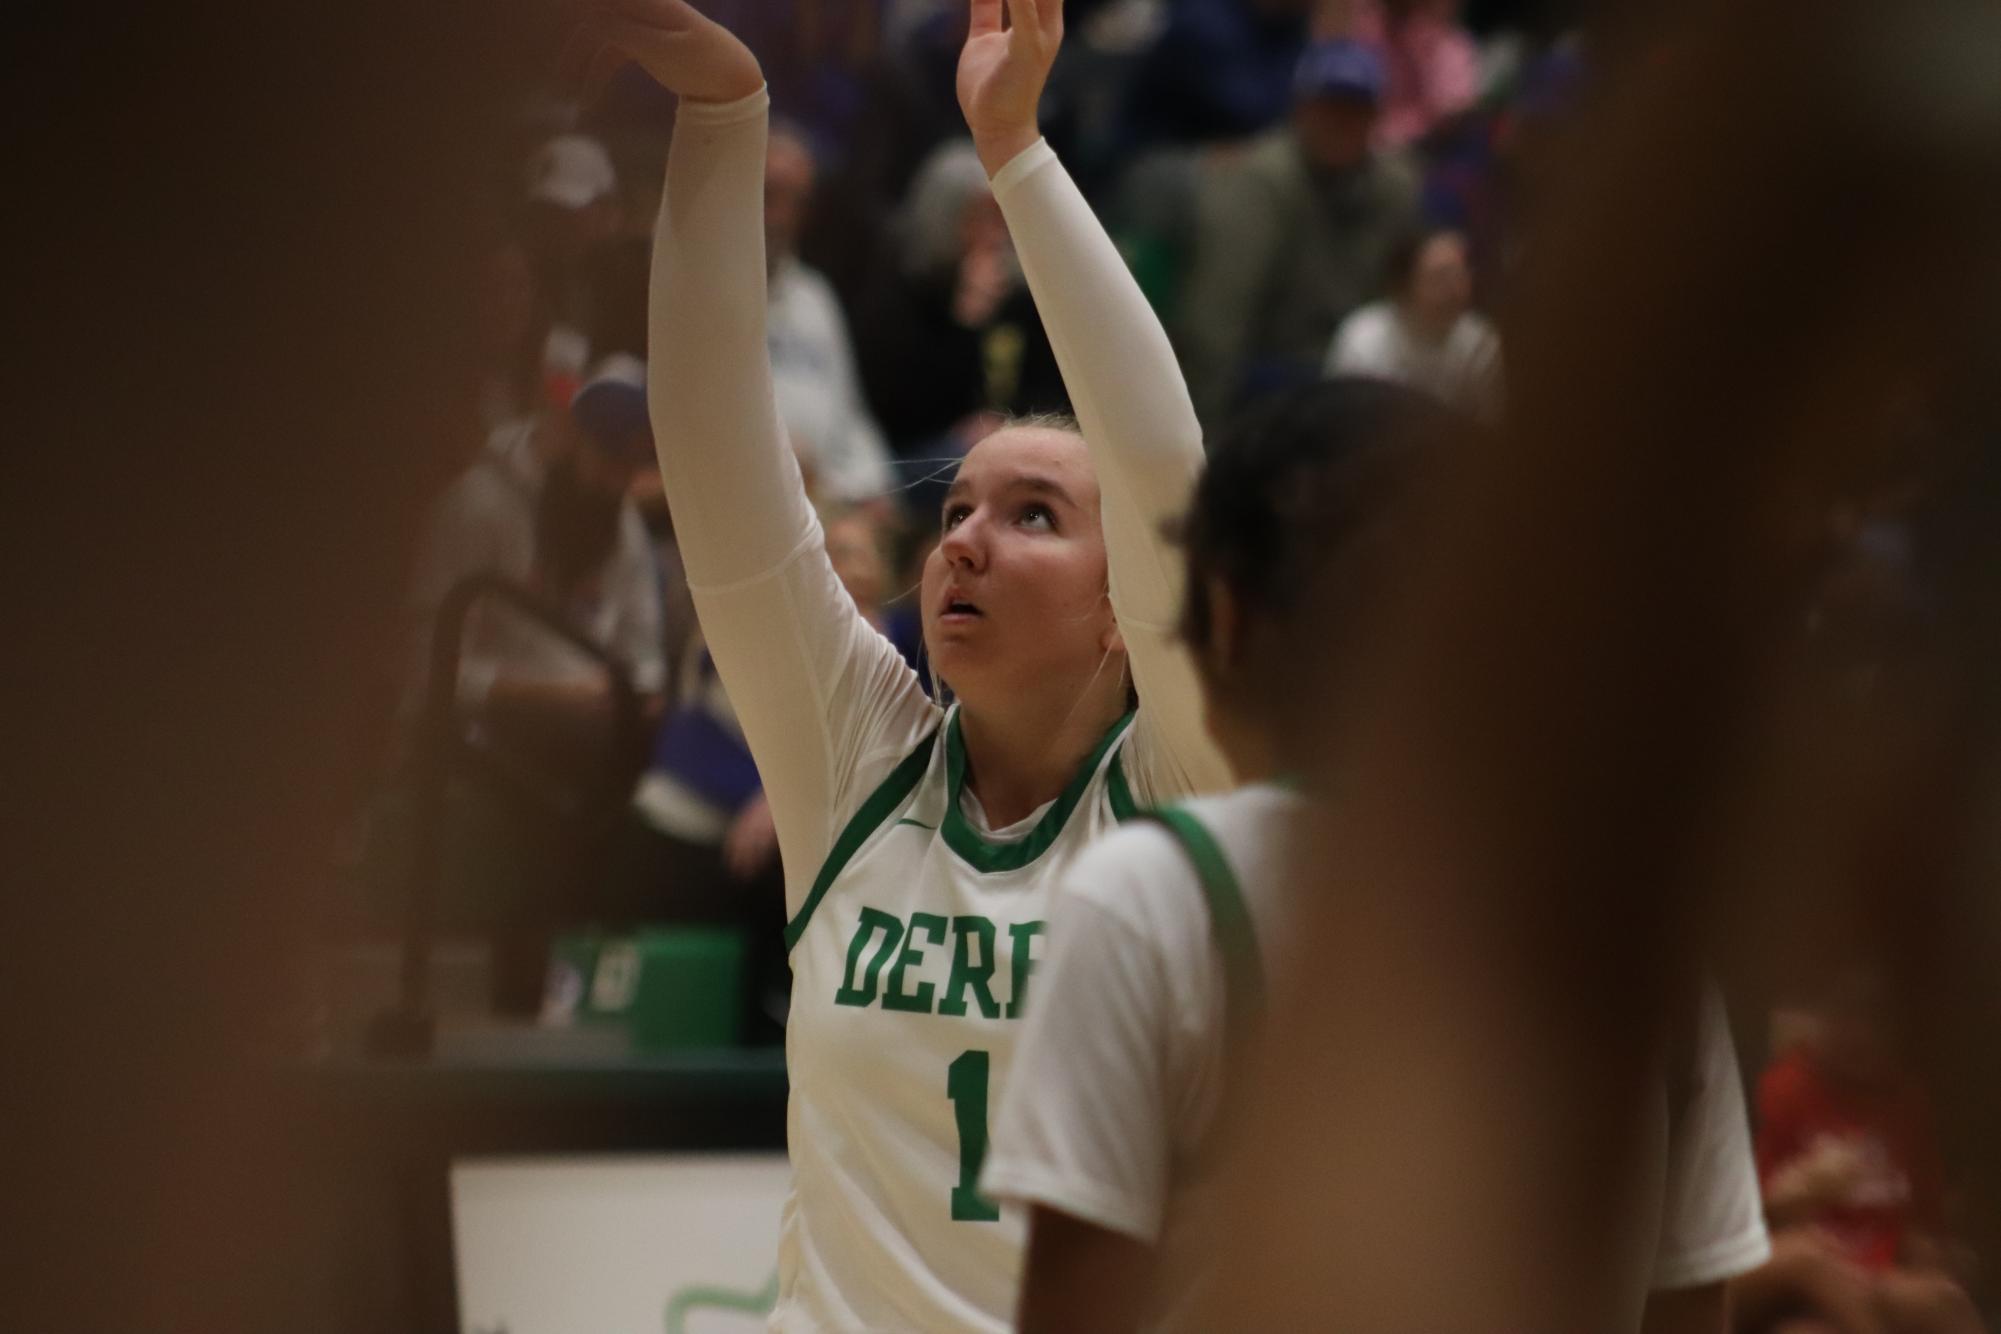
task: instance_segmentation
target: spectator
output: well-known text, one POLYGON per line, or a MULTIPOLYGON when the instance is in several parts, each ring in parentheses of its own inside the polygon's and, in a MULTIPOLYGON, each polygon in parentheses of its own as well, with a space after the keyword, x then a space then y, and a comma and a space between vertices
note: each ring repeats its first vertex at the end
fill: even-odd
POLYGON ((1347 39, 1316 43, 1298 63, 1290 123, 1261 137, 1243 154, 1206 163, 1197 190, 1195 251, 1180 304, 1180 345, 1194 403, 1212 437, 1223 418, 1245 399, 1315 377, 1340 319, 1375 294, 1393 238, 1417 225, 1418 179, 1402 160, 1369 147, 1384 82, 1383 62, 1375 49, 1347 39))
POLYGON ((858 350, 869 397, 897 452, 906 457, 962 454, 993 418, 1066 409, 1067 400, 1046 335, 1022 275, 1007 228, 971 142, 961 138, 938 148, 917 175, 899 220, 893 261, 880 273, 857 322, 862 334, 858 350))
POLYGON ((1353 36, 1379 46, 1385 58, 1386 78, 1381 115, 1376 132, 1377 144, 1398 149, 1416 143, 1451 118, 1472 109, 1480 92, 1479 52, 1472 38, 1458 22, 1458 0, 1364 0, 1358 10, 1353 36))
POLYGON ((1793 1334, 1975 1334, 1985 1327, 1955 1276, 1944 1223, 1943 1173, 1925 1098, 1897 1059, 1887 1028, 1879 985, 1859 970, 1842 977, 1815 1008, 1796 1047, 1779 1055, 1759 1082, 1756 1151, 1776 1247, 1772 1262, 1740 1283, 1738 1329, 1793 1334))
MULTIPOLYGON (((568 412, 546 412, 501 428, 490 437, 480 457, 447 491, 430 522, 420 559, 412 605, 420 642, 428 642, 438 611, 450 591, 475 574, 497 574, 521 586, 619 661, 641 695, 657 694, 663 687, 658 580, 647 535, 625 492, 634 473, 652 464, 641 367, 632 358, 616 358, 577 393, 568 412)), ((465 628, 459 699, 481 713, 593 712, 603 704, 602 674, 566 643, 516 614, 482 605, 465 628)))
POLYGON ((543 371, 559 403, 579 386, 593 356, 595 264, 600 248, 615 239, 622 228, 616 173, 605 147, 586 135, 564 134, 547 141, 532 157, 527 169, 530 249, 537 282, 552 317, 543 353, 543 371))
POLYGON ((607 895, 620 922, 659 921, 717 924, 743 930, 748 945, 744 996, 747 1041, 772 1041, 783 1013, 783 950, 773 948, 783 933, 782 878, 775 832, 758 773, 698 628, 687 644, 677 674, 676 696, 657 734, 648 767, 635 792, 632 815, 614 848, 607 895))
POLYGON ((1189 144, 1242 138, 1260 133, 1285 119, 1289 104, 1289 84, 1308 41, 1308 23, 1314 0, 1181 0, 1173 5, 1165 29, 1135 71, 1127 105, 1125 141, 1128 151, 1164 144, 1189 144))
POLYGON ((815 493, 830 501, 851 505, 878 499, 891 489, 886 446, 862 398, 847 324, 828 280, 798 258, 798 245, 815 184, 815 163, 805 139, 783 125, 773 127, 768 146, 765 180, 766 255, 769 267, 767 336, 779 413, 815 493))
POLYGON ((1491 420, 1497 413, 1500 395, 1499 339, 1491 325, 1472 309, 1472 278, 1465 236, 1450 228, 1428 228, 1410 233, 1393 248, 1388 269, 1388 297, 1360 308, 1344 320, 1328 352, 1325 373, 1369 376, 1409 385, 1476 418, 1491 420))

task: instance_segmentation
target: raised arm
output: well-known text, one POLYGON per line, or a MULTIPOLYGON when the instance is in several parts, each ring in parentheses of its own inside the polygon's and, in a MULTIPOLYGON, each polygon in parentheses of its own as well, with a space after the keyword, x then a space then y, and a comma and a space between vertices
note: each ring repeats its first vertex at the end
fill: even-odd
POLYGON ((893 648, 861 618, 833 572, 797 466, 778 420, 766 343, 766 271, 761 217, 769 101, 756 60, 737 38, 681 0, 599 0, 589 20, 609 49, 635 60, 681 100, 655 236, 650 289, 648 391, 663 484, 703 633, 761 773, 785 860, 789 893, 800 898, 826 852, 851 790, 884 755, 890 766, 931 720, 931 707, 893 648))
POLYGON ((1167 336, 1113 243, 1037 129, 1036 108, 1064 29, 1060 0, 1009 0, 1013 26, 1003 27, 1002 0, 972 0, 971 26, 958 73, 959 100, 1004 214, 1098 473, 1112 597, 1142 703, 1134 747, 1140 780, 1156 799, 1227 786, 1229 769, 1206 732, 1196 671, 1175 635, 1182 604, 1183 558, 1168 533, 1185 512, 1204 459, 1201 431, 1167 336))

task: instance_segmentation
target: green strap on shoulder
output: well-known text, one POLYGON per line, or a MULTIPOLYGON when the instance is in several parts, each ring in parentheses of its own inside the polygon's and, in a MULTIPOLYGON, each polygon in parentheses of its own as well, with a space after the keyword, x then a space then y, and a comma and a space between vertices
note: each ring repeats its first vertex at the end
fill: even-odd
POLYGON ((828 855, 800 911, 785 928, 785 942, 788 953, 798 943, 812 915, 834 881, 870 835, 901 807, 927 771, 940 729, 933 729, 877 788, 847 824, 828 855))
POLYGON ((1210 914, 1212 931, 1224 963, 1226 988, 1226 1029, 1237 1035, 1256 1022, 1265 1007, 1265 979, 1262 959, 1251 918, 1236 876, 1222 848, 1206 827, 1186 809, 1165 807, 1148 811, 1145 816, 1163 826, 1182 846, 1197 873, 1210 914))

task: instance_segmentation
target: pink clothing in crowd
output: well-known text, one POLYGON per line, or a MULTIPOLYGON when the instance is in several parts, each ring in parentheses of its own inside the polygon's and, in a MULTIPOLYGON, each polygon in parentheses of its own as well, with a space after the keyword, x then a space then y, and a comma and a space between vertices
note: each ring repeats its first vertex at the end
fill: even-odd
POLYGON ((1402 17, 1393 21, 1380 0, 1362 0, 1356 10, 1354 36, 1381 46, 1389 75, 1376 133, 1380 146, 1401 147, 1423 137, 1435 124, 1473 105, 1479 91, 1479 57, 1473 38, 1457 21, 1457 5, 1448 0, 1422 0, 1408 6, 1402 17))

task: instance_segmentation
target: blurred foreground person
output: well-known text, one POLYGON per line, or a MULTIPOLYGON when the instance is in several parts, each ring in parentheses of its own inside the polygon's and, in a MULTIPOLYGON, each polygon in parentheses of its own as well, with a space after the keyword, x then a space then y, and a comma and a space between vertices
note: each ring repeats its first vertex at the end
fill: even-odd
MULTIPOLYGON (((989 1192, 1031 1204, 1030 1251, 1018 1321, 1024 1332, 1188 1327, 1188 1312, 1216 1246, 1216 1167, 1243 1112, 1237 1080, 1258 1040, 1267 971, 1282 976, 1312 965, 1290 946, 1303 903, 1288 866, 1317 797, 1288 776, 1303 772, 1301 705, 1342 687, 1358 629, 1401 544, 1396 509, 1423 435, 1437 436, 1445 416, 1416 392, 1370 379, 1338 380, 1280 396, 1247 415, 1218 447, 1199 487, 1187 526, 1189 570, 1183 633, 1201 664, 1210 726, 1246 787, 1166 808, 1103 839, 1064 879, 1016 1080, 1002 1105, 985 1179, 989 1192), (1309 596, 1316 583, 1335 588, 1331 598, 1309 596)), ((1726 1280, 1753 1269, 1769 1255, 1734 1051, 1719 996, 1704 994, 1680 1017, 1681 1045, 1663 1103, 1667 1140, 1654 1253, 1643 1281, 1651 1330, 1724 1334, 1726 1280)))
MULTIPOLYGON (((1662 1090, 1675 1066, 1677 997, 1705 947, 1754 930, 1795 869, 1754 863, 1722 834, 1751 787, 1782 792, 1806 779, 1798 746, 1751 763, 1784 679, 1769 667, 1802 572, 1791 532, 1797 497, 1830 497, 1910 443, 1911 401, 1932 438, 1949 426, 1974 450, 1994 448, 1993 371, 2001 109, 1989 68, 1964 53, 1996 49, 1993 8, 1950 0, 1903 8, 1783 1, 1768 6, 1702 5, 1597 33, 1604 77, 1545 196, 1533 201, 1509 331, 1509 418, 1500 448, 1449 453, 1413 511, 1418 555, 1382 615, 1355 689, 1326 702, 1312 780, 1327 794, 1305 871, 1308 903, 1291 946, 1313 962, 1306 977, 1275 980, 1267 1040, 1249 1074, 1241 1149, 1220 1172, 1218 1285, 1198 1312, 1206 1328, 1576 1332, 1634 1330, 1666 1144, 1662 1090), (1858 202, 1846 226, 1826 226, 1830 199, 1858 202)), ((1988 779, 1964 760, 1946 770, 1933 815, 1937 866, 1899 887, 1900 913, 1870 919, 1920 1031, 1943 1113, 1992 1180, 1996 942, 1988 779)), ((1969 507, 1951 609, 1983 682, 1996 664, 1992 469, 1969 507)), ((1854 910, 1853 887, 1837 884, 1801 901, 1807 916, 1854 910)), ((1991 711, 1960 720, 1993 765, 1991 711)), ((1781 944, 1760 937, 1730 951, 1768 969, 1781 944)))

